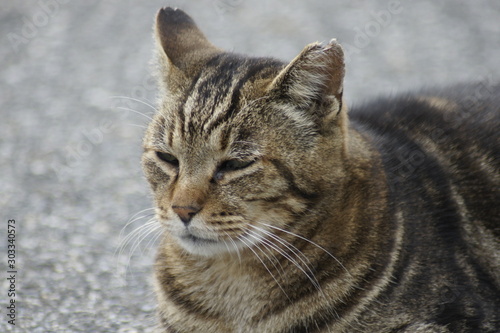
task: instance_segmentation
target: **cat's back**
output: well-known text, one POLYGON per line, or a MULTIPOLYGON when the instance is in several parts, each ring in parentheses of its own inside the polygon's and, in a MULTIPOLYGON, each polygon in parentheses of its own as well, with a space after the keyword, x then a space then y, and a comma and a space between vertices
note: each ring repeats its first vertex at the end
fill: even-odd
MULTIPOLYGON (((382 98, 353 109, 349 114, 353 127, 368 136, 381 153, 390 182, 394 183, 415 180, 420 183, 419 175, 425 174, 432 179, 440 175, 444 177, 449 183, 484 194, 477 205, 485 206, 487 202, 499 202, 500 174, 500 84, 480 83, 464 84, 441 90, 424 90, 417 93, 405 94, 391 98, 382 98)), ((482 207, 488 210, 495 209, 497 213, 494 218, 500 225, 498 207, 482 207)))
POLYGON ((406 94, 397 97, 381 99, 352 110, 350 117, 354 128, 363 133, 377 148, 381 155, 388 181, 397 202, 409 204, 415 200, 421 200, 433 203, 424 211, 416 212, 418 216, 436 211, 436 217, 442 217, 443 210, 452 209, 457 216, 453 219, 483 225, 497 240, 496 246, 500 251, 500 166, 500 84, 480 83, 464 84, 440 90, 424 90, 418 93, 406 94), (441 208, 437 203, 447 200, 441 208))
POLYGON ((496 313, 500 304, 500 217, 500 148, 499 139, 500 117, 500 85, 481 82, 469 85, 459 85, 443 90, 430 90, 378 100, 351 110, 350 117, 353 128, 362 133, 380 152, 392 199, 393 209, 401 213, 405 231, 405 244, 399 264, 402 273, 410 263, 422 263, 413 268, 415 276, 426 276, 425 280, 439 291, 429 291, 426 284, 420 284, 421 288, 416 288, 414 284, 400 279, 400 289, 401 301, 411 293, 416 298, 429 298, 423 302, 429 304, 435 303, 439 310, 433 314, 444 323, 451 317, 468 318, 455 327, 456 331, 478 328, 488 331, 493 323, 481 325, 479 317, 500 319, 496 313), (454 300, 459 298, 460 305, 453 308, 446 306, 448 299, 442 290, 450 290, 454 300), (474 314, 468 313, 468 309, 475 309, 474 314))
POLYGON ((349 114, 350 119, 356 126, 360 126, 377 135, 388 137, 404 137, 405 134, 416 142, 431 141, 437 146, 446 145, 453 143, 460 144, 455 151, 469 149, 474 146, 480 146, 481 152, 497 156, 496 167, 500 165, 498 158, 500 151, 498 133, 498 127, 500 123, 500 83, 479 82, 471 84, 463 84, 441 89, 432 89, 424 90, 414 93, 406 93, 392 97, 380 98, 374 101, 353 107, 349 114))

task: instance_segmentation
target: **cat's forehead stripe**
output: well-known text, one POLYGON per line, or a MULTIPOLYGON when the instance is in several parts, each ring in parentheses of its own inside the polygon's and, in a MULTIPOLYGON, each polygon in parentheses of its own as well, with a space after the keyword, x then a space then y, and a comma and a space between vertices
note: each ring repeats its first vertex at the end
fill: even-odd
POLYGON ((181 130, 181 138, 202 135, 200 124, 223 107, 226 101, 227 97, 231 90, 231 84, 233 79, 230 74, 235 71, 228 72, 220 68, 221 55, 215 57, 209 62, 210 66, 207 66, 192 82, 191 86, 187 89, 184 100, 177 111, 181 114, 179 127, 181 130))
POLYGON ((231 129, 226 126, 224 126, 220 128, 219 141, 219 147, 220 151, 224 151, 228 148, 230 140, 231 131, 229 130, 231 129))
MULTIPOLYGON (((183 98, 177 109, 177 114, 179 118, 179 122, 178 123, 181 128, 183 127, 185 121, 185 117, 184 110, 186 104, 191 93, 195 87, 198 81, 201 76, 201 72, 196 75, 196 76, 192 81, 190 86, 187 90, 187 91, 183 97, 183 98)), ((181 137, 184 138, 184 134, 181 130, 181 137)))
POLYGON ((218 114, 212 122, 208 123, 204 126, 208 136, 216 128, 221 125, 225 123, 230 119, 234 117, 237 113, 241 109, 239 105, 241 94, 240 90, 247 81, 268 67, 269 65, 265 63, 259 63, 249 67, 245 74, 240 77, 233 85, 233 94, 232 94, 229 106, 224 112, 218 112, 218 114))
POLYGON ((185 96, 185 97, 178 110, 180 117, 181 138, 185 138, 189 136, 202 136, 206 138, 211 135, 214 130, 220 126, 226 123, 236 115, 241 109, 240 105, 241 89, 249 80, 263 72, 267 72, 271 68, 275 68, 276 61, 272 61, 259 59, 243 59, 237 56, 225 54, 216 56, 209 62, 210 64, 203 72, 194 79, 185 96))

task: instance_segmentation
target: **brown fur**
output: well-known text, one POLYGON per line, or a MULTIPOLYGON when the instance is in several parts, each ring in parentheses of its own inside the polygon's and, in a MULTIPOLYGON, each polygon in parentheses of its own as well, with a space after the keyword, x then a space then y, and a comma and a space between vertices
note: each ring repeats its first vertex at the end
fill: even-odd
MULTIPOLYGON (((436 141, 428 139, 429 122, 417 120, 431 110, 442 120, 461 103, 448 101, 448 97, 427 95, 409 100, 413 109, 406 126, 396 112, 393 118, 387 115, 388 107, 379 113, 353 113, 350 121, 342 98, 344 70, 343 51, 335 40, 324 46, 317 43, 309 45, 289 64, 266 58, 249 58, 223 52, 208 42, 189 16, 181 11, 169 8, 160 10, 156 24, 162 103, 144 138, 143 168, 153 190, 158 221, 167 229, 156 261, 156 277, 161 327, 167 332, 471 332, 474 327, 490 332, 499 329, 499 270, 498 241, 498 216, 475 215, 464 194, 450 185, 467 175, 459 168, 446 180, 428 166, 435 162, 449 169, 461 153, 441 155, 439 162, 433 159, 436 141), (412 145, 417 145, 424 155, 421 169, 414 170, 402 184, 392 168, 401 149, 413 154, 412 145), (445 298, 445 288, 461 295, 453 299, 445 298), (481 233, 484 242, 478 242, 475 233, 481 233), (464 243, 457 243, 456 235, 462 237, 464 243), (398 130, 406 134, 390 136, 398 130)), ((483 191, 491 194, 480 199, 492 203, 498 196, 498 165, 490 156, 499 142, 484 148, 482 172, 497 188, 483 191)), ((452 133, 448 133, 441 144, 454 141, 452 133)))

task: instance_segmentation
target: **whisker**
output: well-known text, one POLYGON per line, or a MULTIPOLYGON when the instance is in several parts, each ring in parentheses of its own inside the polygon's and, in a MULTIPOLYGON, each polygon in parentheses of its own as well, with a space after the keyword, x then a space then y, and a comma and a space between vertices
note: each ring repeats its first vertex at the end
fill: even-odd
POLYGON ((133 254, 145 239, 152 233, 160 229, 162 227, 157 223, 155 219, 154 221, 150 221, 148 227, 143 229, 145 230, 138 236, 137 240, 133 242, 132 248, 130 252, 133 254))
POLYGON ((325 252, 327 254, 333 259, 345 270, 348 275, 352 276, 345 266, 332 254, 327 250, 323 247, 316 243, 302 236, 286 230, 275 226, 260 222, 257 223, 259 223, 270 228, 280 231, 299 238, 309 243, 325 252))
MULTIPOLYGON (((250 225, 250 226, 274 239, 284 246, 296 255, 297 255, 304 265, 307 266, 311 264, 311 263, 308 257, 302 253, 299 249, 292 244, 286 240, 271 232, 262 228, 252 225, 250 225), (307 263, 303 260, 305 259, 308 263, 307 263)), ((312 270, 310 274, 313 274, 312 270)))
POLYGON ((155 215, 153 214, 155 213, 139 216, 138 218, 137 216, 147 211, 156 209, 153 207, 152 207, 140 211, 133 215, 121 230, 119 235, 120 239, 122 237, 125 230, 129 225, 141 219, 147 217, 155 215))
MULTIPOLYGON (((151 121, 151 122, 156 124, 162 128, 162 130, 165 130, 166 128, 166 124, 162 124, 158 119, 155 119, 151 116, 145 113, 126 107, 120 106, 115 107, 118 109, 127 111, 135 113, 140 115, 146 118, 151 121)), ((135 125, 140 127, 147 128, 147 126, 139 125, 135 125)), ((134 126, 134 124, 128 124, 133 126, 134 126)))
POLYGON ((225 246, 226 247, 229 254, 231 253, 231 251, 228 245, 228 244, 225 239, 222 239, 223 242, 225 246))
POLYGON ((129 267, 133 255, 137 249, 146 238, 153 233, 159 231, 160 227, 157 223, 156 225, 152 225, 148 228, 143 231, 143 232, 134 243, 132 246, 131 250, 129 252, 127 264, 126 266, 129 267))
POLYGON ((136 124, 129 123, 124 125, 135 127, 138 127, 143 129, 147 129, 147 126, 136 124))
MULTIPOLYGON (((285 270, 278 259, 272 252, 273 251, 269 251, 269 253, 274 259, 274 261, 264 252, 264 255, 266 255, 266 257, 271 263, 276 270, 280 275, 280 277, 286 279, 286 274, 285 270), (274 262, 275 261, 279 266, 281 268, 278 268, 274 262)), ((273 249, 272 244, 270 244, 264 239, 263 239, 253 232, 253 231, 246 229, 246 232, 248 236, 250 236, 256 240, 257 242, 256 246, 263 252, 262 249, 260 249, 258 245, 262 245, 267 249, 273 249)), ((279 252, 280 251, 275 249, 275 251, 279 252)))
MULTIPOLYGON (((264 238, 263 242, 267 243, 270 247, 276 251, 284 257, 296 267, 310 280, 313 285, 318 291, 322 292, 322 291, 321 287, 314 274, 308 265, 302 260, 301 260, 304 264, 309 272, 309 273, 291 256, 282 249, 268 240, 264 238)), ((297 256, 296 252, 294 254, 297 256)))
MULTIPOLYGON (((142 225, 139 226, 133 230, 126 236, 120 241, 120 245, 115 252, 115 256, 117 253, 120 257, 122 255, 123 251, 128 245, 131 240, 148 224, 153 223, 152 220, 151 220, 142 225)), ((122 238, 122 232, 120 232, 120 238, 122 238)), ((123 228, 122 231, 124 230, 123 228)))
POLYGON ((159 225, 157 226, 160 227, 155 230, 160 230, 160 231, 157 235, 150 239, 146 245, 146 248, 153 248, 153 246, 164 233, 165 231, 166 230, 159 225))
POLYGON ((139 215, 147 211, 151 210, 155 210, 155 207, 151 207, 149 208, 148 208, 141 210, 133 215, 134 216, 131 216, 129 220, 133 219, 139 215))
POLYGON ((130 108, 119 106, 118 106, 115 108, 122 110, 133 112, 137 114, 141 115, 145 117, 151 121, 154 121, 154 119, 148 115, 139 111, 130 108))
POLYGON ((252 246, 252 242, 247 239, 244 235, 241 235, 237 237, 242 243, 246 245, 248 249, 250 249, 262 264, 266 270, 271 276, 276 283, 277 285, 288 299, 291 303, 291 300, 276 278, 273 274, 259 255, 253 250, 252 246), (250 244, 250 245, 246 242, 244 241, 247 240, 250 244))
POLYGON ((140 226, 135 229, 131 232, 122 240, 122 244, 119 248, 118 256, 122 255, 125 248, 129 245, 132 240, 134 240, 133 246, 134 248, 137 241, 137 238, 140 238, 145 232, 147 233, 149 229, 153 227, 157 224, 155 220, 151 219, 143 225, 140 226))
POLYGON ((122 257, 124 251, 126 247, 128 247, 131 241, 134 240, 127 256, 126 255, 127 259, 125 265, 125 273, 130 266, 131 259, 138 245, 146 239, 148 235, 152 233, 162 229, 160 225, 153 218, 146 223, 138 227, 128 234, 121 242, 121 244, 114 253, 114 257, 122 257))
POLYGON ((251 226, 260 231, 266 234, 284 246, 296 256, 302 263, 304 265, 308 272, 294 259, 289 255, 282 249, 275 245, 272 247, 291 262, 304 273, 315 287, 320 291, 322 291, 321 287, 318 280, 316 278, 314 273, 310 267, 311 262, 302 252, 290 243, 276 235, 270 232, 252 225, 251 226), (301 258, 305 258, 309 263, 309 264, 305 261, 301 258))
POLYGON ((230 235, 225 231, 223 231, 224 233, 228 238, 232 244, 233 246, 236 251, 235 251, 237 254, 240 266, 241 266, 242 263, 241 256, 239 248, 236 243, 230 235))
POLYGON ((151 108, 156 112, 159 110, 151 104, 150 104, 151 102, 152 101, 148 101, 149 103, 143 101, 139 99, 130 97, 128 96, 112 96, 109 98, 117 98, 128 99, 145 105, 151 108))

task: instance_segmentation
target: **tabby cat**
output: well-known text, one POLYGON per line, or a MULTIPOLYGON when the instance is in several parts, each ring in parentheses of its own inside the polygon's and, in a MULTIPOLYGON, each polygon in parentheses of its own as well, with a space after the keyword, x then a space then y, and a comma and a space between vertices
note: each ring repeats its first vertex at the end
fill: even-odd
POLYGON ((189 16, 179 9, 166 8, 159 11, 155 25, 162 102, 144 137, 143 169, 153 191, 157 218, 165 230, 156 261, 156 284, 161 332, 248 332, 500 332, 500 171, 499 124, 500 86, 488 82, 379 100, 348 112, 343 99, 344 60, 341 46, 334 40, 325 45, 312 43, 288 64, 269 58, 253 58, 225 52, 211 45, 189 16))

